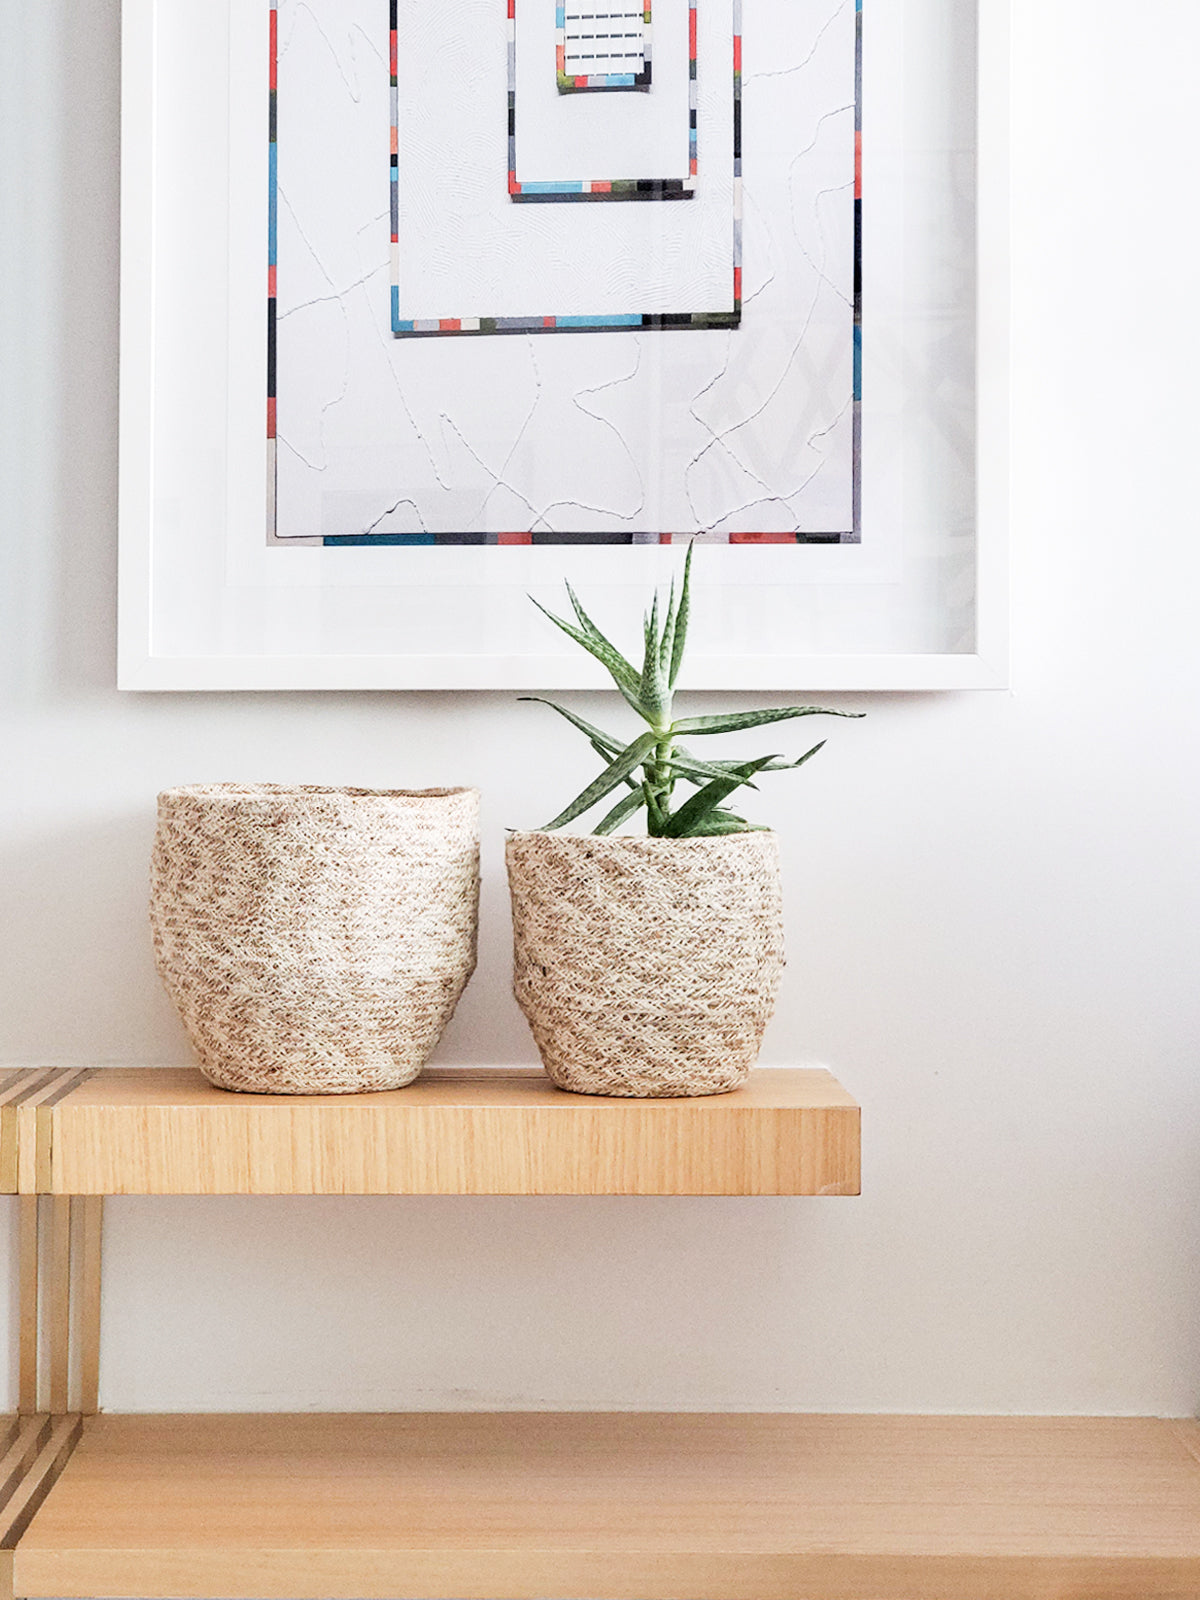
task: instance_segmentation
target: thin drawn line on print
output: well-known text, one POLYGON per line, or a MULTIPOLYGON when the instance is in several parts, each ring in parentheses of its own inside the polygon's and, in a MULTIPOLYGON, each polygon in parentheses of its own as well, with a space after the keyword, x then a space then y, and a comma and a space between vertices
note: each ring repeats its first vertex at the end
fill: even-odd
POLYGON ((508 193, 514 202, 662 201, 691 199, 694 195, 698 172, 697 118, 697 56, 698 38, 696 0, 689 0, 688 85, 688 175, 681 179, 603 180, 558 180, 524 183, 518 179, 516 153, 516 0, 507 0, 508 127, 507 132, 508 168, 508 193))
MULTIPOLYGON (((396 338, 557 333, 731 329, 740 325, 742 301, 741 52, 741 0, 733 0, 733 162, 734 166, 732 306, 728 309, 683 313, 621 313, 572 316, 476 317, 405 319, 400 316, 398 17, 398 0, 390 0, 392 125, 391 130, 391 247, 392 257, 391 312, 392 334, 396 338)), ((509 34, 510 108, 510 140, 515 126, 512 83, 516 0, 507 0, 509 34)), ((690 118, 695 119, 696 0, 689 4, 690 53, 692 64, 690 118)))
MULTIPOLYGON (((779 544, 832 544, 860 540, 861 269, 861 114, 862 0, 856 0, 855 189, 855 341, 853 487, 853 530, 833 532, 737 532, 725 534, 665 533, 534 533, 528 532, 323 535, 280 539, 277 526, 276 412, 277 385, 276 332, 278 151, 277 146, 277 0, 271 0, 269 60, 268 295, 268 536, 273 543, 307 546, 417 545, 668 544, 696 539, 703 543, 746 545, 779 544)), ((736 320, 741 310, 741 198, 742 0, 733 0, 735 215, 734 280, 736 320)), ((396 120, 392 116, 393 202, 392 229, 393 251, 396 246, 396 120)), ((391 0, 391 79, 396 87, 396 0, 391 0)), ((537 327, 503 327, 501 332, 577 331, 544 324, 537 327)), ((665 327, 695 326, 691 321, 649 317, 650 324, 665 327)), ((398 305, 398 286, 392 282, 393 317, 398 305)), ((611 321, 598 331, 619 325, 611 321)))
POLYGON ((852 474, 852 523, 848 543, 860 543, 862 534, 861 514, 862 354, 862 90, 863 0, 855 0, 854 191, 853 296, 852 474))
POLYGON ((617 90, 649 91, 652 79, 652 0, 647 0, 632 14, 641 16, 641 66, 635 73, 617 72, 577 74, 566 71, 567 50, 567 6, 581 4, 583 0, 558 0, 556 7, 556 72, 558 93, 597 92, 617 90))

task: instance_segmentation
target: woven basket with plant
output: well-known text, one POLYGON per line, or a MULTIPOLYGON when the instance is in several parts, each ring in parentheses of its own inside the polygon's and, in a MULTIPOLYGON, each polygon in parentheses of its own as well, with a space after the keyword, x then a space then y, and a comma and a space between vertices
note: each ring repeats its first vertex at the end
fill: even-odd
POLYGON ((756 1058, 774 1003, 784 959, 777 835, 724 804, 738 789, 754 789, 759 774, 799 768, 822 749, 823 739, 793 761, 774 753, 740 760, 705 760, 690 747, 690 740, 816 715, 859 715, 805 705, 676 719, 672 706, 688 633, 692 554, 689 548, 678 593, 673 583, 665 609, 656 595, 644 619, 642 667, 639 671, 595 625, 568 584, 574 622, 545 611, 552 622, 602 663, 625 701, 647 726, 631 742, 622 741, 554 701, 524 697, 550 706, 584 735, 604 764, 604 771, 539 831, 511 833, 506 851, 514 924, 514 989, 550 1077, 562 1088, 596 1095, 675 1096, 725 1092, 742 1084, 756 1058), (607 801, 611 802, 589 836, 557 832, 607 801), (616 830, 644 811, 647 835, 616 835, 616 830))

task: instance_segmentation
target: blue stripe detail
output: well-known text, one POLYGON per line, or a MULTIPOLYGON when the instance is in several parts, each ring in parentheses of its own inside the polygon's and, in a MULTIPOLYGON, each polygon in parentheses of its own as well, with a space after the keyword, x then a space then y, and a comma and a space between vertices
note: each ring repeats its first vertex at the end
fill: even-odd
POLYGON ((594 74, 581 72, 572 74, 564 73, 565 80, 573 84, 578 83, 580 79, 586 79, 588 90, 595 90, 637 87, 637 77, 633 74, 594 74))
POLYGON ((277 144, 273 142, 269 146, 269 193, 268 236, 269 265, 273 266, 277 265, 277 144))
POLYGON ((541 193, 545 194, 566 193, 583 193, 583 182, 553 181, 543 182, 521 182, 520 189, 522 193, 541 193))
POLYGON ((321 545, 329 547, 366 546, 379 545, 402 546, 431 546, 437 543, 436 535, 432 533, 403 533, 399 534, 375 534, 332 536, 323 536, 321 545))
POLYGON ((642 314, 630 314, 599 315, 587 316, 558 316, 555 320, 555 327, 562 328, 618 327, 635 326, 640 327, 642 323, 642 314))

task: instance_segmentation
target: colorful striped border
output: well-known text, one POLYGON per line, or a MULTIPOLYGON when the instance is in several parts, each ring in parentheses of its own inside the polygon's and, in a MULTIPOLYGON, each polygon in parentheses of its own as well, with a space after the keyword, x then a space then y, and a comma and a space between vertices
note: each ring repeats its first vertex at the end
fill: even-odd
MULTIPOLYGON (((685 178, 626 180, 565 180, 521 183, 516 167, 516 0, 507 0, 508 68, 508 193, 513 202, 634 201, 663 201, 692 199, 698 174, 697 117, 697 0, 689 0, 689 143, 688 174, 685 178)), ((565 8, 559 3, 555 13, 561 21, 565 8)), ((648 27, 651 8, 648 0, 645 15, 648 27)), ((396 15, 396 4, 393 0, 393 23, 396 15)), ((561 66, 562 48, 560 36, 559 57, 561 66)), ((563 78, 560 70, 559 81, 561 90, 563 78)))
MULTIPOLYGON (((434 319, 408 319, 401 317, 399 277, 398 115, 397 32, 399 0, 390 0, 392 113, 391 145, 391 238, 392 260, 391 309, 392 334, 397 338, 517 334, 722 329, 738 327, 741 315, 742 243, 741 110, 741 0, 733 0, 733 156, 734 166, 732 303, 729 309, 678 313, 631 313, 510 317, 476 316, 434 319)), ((515 26, 516 0, 506 0, 508 17, 509 73, 508 114, 509 164, 509 192, 513 199, 661 198, 652 192, 610 195, 597 186, 576 186, 567 194, 515 194, 515 26)), ((691 183, 698 166, 696 144, 697 98, 697 0, 689 0, 689 116, 691 183)), ((636 185, 658 183, 663 180, 643 180, 636 185)))
MULTIPOLYGON (((854 236, 852 528, 833 532, 748 532, 698 536, 690 532, 467 532, 325 535, 317 542, 326 547, 357 546, 641 545, 698 542, 737 545, 826 545, 861 541, 862 259, 862 0, 856 0, 854 236)), ((645 328, 733 327, 740 321, 742 261, 742 3, 734 0, 734 312, 597 319, 468 319, 455 325, 421 328, 413 323, 410 333, 539 332, 645 328)), ((315 541, 277 538, 276 342, 278 159, 278 47, 277 0, 270 0, 267 363, 268 533, 271 542, 309 546, 315 541)), ((397 250, 397 0, 391 0, 392 157, 392 239, 394 263, 397 250)), ((398 286, 394 280, 391 291, 393 326, 398 316, 398 286)))
POLYGON ((649 91, 652 79, 652 11, 651 0, 645 0, 642 15, 642 47, 643 67, 638 74, 605 74, 571 75, 565 71, 566 42, 565 19, 566 5, 563 0, 558 0, 556 7, 556 70, 558 90, 561 94, 618 90, 649 91))
POLYGON ((854 188, 853 299, 852 472, 852 527, 847 542, 859 543, 861 538, 862 320, 862 84, 863 0, 856 0, 855 35, 854 188))
POLYGON ((269 99, 268 120, 269 142, 268 175, 267 354, 267 390, 268 540, 275 538, 277 524, 277 284, 278 192, 278 19, 277 0, 269 0, 269 99))
POLYGON ((698 535, 694 533, 625 532, 617 531, 577 532, 477 532, 473 531, 338 535, 324 535, 319 542, 324 547, 364 547, 368 546, 421 547, 465 546, 484 547, 516 545, 533 546, 590 545, 635 546, 701 543, 742 546, 761 545, 827 545, 848 542, 844 533, 738 532, 721 535, 698 535))

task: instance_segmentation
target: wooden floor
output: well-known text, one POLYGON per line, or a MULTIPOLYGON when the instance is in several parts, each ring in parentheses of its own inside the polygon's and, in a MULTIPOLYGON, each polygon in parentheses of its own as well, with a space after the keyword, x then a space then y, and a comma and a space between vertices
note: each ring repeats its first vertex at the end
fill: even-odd
POLYGON ((1200 1425, 1141 1419, 979 1419, 761 1415, 409 1414, 393 1416, 96 1417, 15 1550, 16 1596, 279 1600, 822 1600, 1197 1600, 1200 1585, 1200 1425))

